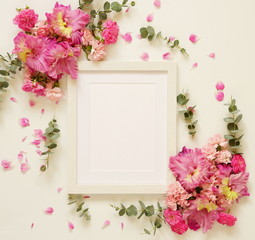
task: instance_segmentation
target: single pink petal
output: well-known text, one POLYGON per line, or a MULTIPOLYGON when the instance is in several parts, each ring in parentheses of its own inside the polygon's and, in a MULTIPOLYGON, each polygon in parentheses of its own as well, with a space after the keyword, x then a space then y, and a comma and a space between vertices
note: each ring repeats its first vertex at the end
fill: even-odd
POLYGON ((144 52, 146 53, 143 53, 140 57, 142 60, 147 61, 149 60, 149 56, 148 53, 144 52))
POLYGON ((8 170, 12 168, 11 161, 3 160, 1 162, 1 166, 6 170, 8 170))
POLYGON ((74 224, 72 222, 68 222, 68 226, 71 231, 74 229, 74 224))
POLYGON ((19 161, 22 161, 24 156, 24 154, 27 154, 23 151, 20 151, 17 156, 19 161))
POLYGON ((142 39, 142 38, 141 34, 139 34, 135 36, 137 37, 135 38, 141 39, 142 39))
POLYGON ((41 144, 41 139, 36 139, 32 142, 31 143, 31 144, 37 146, 41 144))
POLYGON ((198 67, 198 63, 196 62, 192 65, 192 69, 194 69, 198 67))
POLYGON ((36 152, 40 157, 42 155, 42 151, 40 150, 36 150, 36 152))
POLYGON ((42 116, 45 112, 45 109, 43 109, 45 108, 41 109, 41 114, 42 116))
POLYGON ((216 56, 215 53, 210 53, 208 56, 213 59, 215 59, 216 56))
POLYGON ((224 98, 224 93, 222 92, 217 92, 216 97, 217 101, 222 101, 224 98))
POLYGON ((22 138, 22 142, 24 142, 27 138, 27 136, 26 136, 22 138))
POLYGON ((34 228, 34 223, 31 224, 31 229, 34 228))
POLYGON ((110 224, 110 221, 108 220, 106 220, 103 225, 102 228, 104 228, 110 224))
POLYGON ((86 195, 82 197, 85 199, 90 198, 90 196, 86 195))
POLYGON ((29 163, 22 163, 21 166, 21 171, 22 173, 26 173, 30 168, 31 167, 27 164, 29 163))
POLYGON ((126 33, 123 35, 121 35, 122 39, 129 43, 132 42, 132 37, 130 33, 126 33))
POLYGON ((124 224, 125 223, 121 222, 121 230, 125 229, 124 228, 124 224))
POLYGON ((16 98, 12 97, 11 96, 10 100, 16 103, 17 103, 17 102, 16 98))
POLYGON ((54 211, 55 210, 51 207, 48 207, 45 211, 44 209, 45 214, 50 215, 52 215, 54 211))
POLYGON ((174 36, 170 36, 169 39, 170 42, 174 42, 175 38, 174 36))
POLYGON ((168 52, 166 53, 164 53, 163 56, 163 60, 169 60, 171 56, 172 55, 168 52))
POLYGON ((224 90, 225 86, 223 82, 219 81, 220 82, 217 82, 215 86, 217 90, 224 90))
POLYGON ((161 5, 161 1, 159 0, 154 0, 153 4, 154 4, 155 7, 160 7, 161 5))
POLYGON ((154 17, 153 14, 149 14, 146 19, 147 21, 148 22, 152 22, 154 17))
POLYGON ((20 127, 25 127, 30 126, 30 124, 29 119, 25 118, 21 118, 20 120, 19 118, 19 124, 22 126, 20 127))
POLYGON ((129 12, 130 7, 128 7, 125 11, 126 13, 129 12))
POLYGON ((189 39, 192 43, 196 43, 198 40, 198 36, 194 34, 191 34, 189 38, 189 39))
POLYGON ((58 187, 57 190, 58 193, 62 193, 60 192, 64 189, 62 187, 58 187))
POLYGON ((32 107, 36 104, 35 101, 31 100, 29 100, 29 104, 31 108, 32 107))

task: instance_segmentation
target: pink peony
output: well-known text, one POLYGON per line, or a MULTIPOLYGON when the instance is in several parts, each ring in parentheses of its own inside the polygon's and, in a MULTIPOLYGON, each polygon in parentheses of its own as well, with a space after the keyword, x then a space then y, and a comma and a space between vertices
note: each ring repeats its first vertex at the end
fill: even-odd
POLYGON ((174 211, 177 210, 177 205, 180 205, 181 207, 185 207, 189 205, 189 203, 187 199, 191 196, 181 185, 179 182, 175 182, 177 183, 170 184, 168 188, 168 190, 166 194, 166 198, 165 201, 168 208, 174 211))
POLYGON ((180 235, 181 235, 187 231, 188 230, 188 226, 184 220, 183 220, 181 221, 180 221, 176 224, 175 225, 171 225, 171 227, 172 231, 180 235))
POLYGON ((90 43, 92 47, 90 54, 88 56, 89 60, 92 61, 102 61, 105 57, 106 55, 105 48, 104 44, 103 44, 100 42, 96 40, 91 41, 90 43))
POLYGON ((117 23, 113 21, 109 20, 103 24, 104 29, 102 33, 102 35, 104 39, 104 44, 107 45, 116 43, 117 41, 118 36, 119 32, 119 27, 117 23))
POLYGON ((221 224, 231 226, 233 226, 237 220, 237 218, 235 216, 222 212, 219 214, 219 218, 216 220, 221 224))
POLYGON ((234 155, 231 162, 231 166, 233 167, 233 172, 236 173, 244 172, 246 168, 246 164, 244 158, 241 156, 243 155, 237 154, 235 155, 234 155))
POLYGON ((30 9, 26 9, 19 11, 19 12, 13 20, 13 23, 17 25, 18 25, 19 28, 25 31, 31 31, 32 28, 34 28, 36 23, 37 23, 38 19, 38 14, 35 14, 34 10, 30 9))
POLYGON ((49 35, 50 35, 51 31, 51 30, 50 26, 45 22, 47 21, 40 20, 36 25, 34 30, 33 31, 34 34, 39 37, 45 37, 49 35))
POLYGON ((206 181, 207 181, 208 178, 210 174, 210 167, 212 166, 210 162, 206 160, 200 149, 196 149, 194 150, 183 147, 182 152, 175 156, 170 158, 169 168, 173 171, 174 174, 177 179, 187 191, 193 190, 195 188, 206 181))
POLYGON ((63 96, 64 95, 62 91, 59 87, 55 87, 51 89, 47 89, 46 87, 46 97, 51 100, 54 101, 59 101, 63 96))
POLYGON ((183 221, 181 213, 178 211, 172 211, 172 210, 168 208, 169 209, 165 209, 164 212, 164 218, 166 222, 170 225, 174 225, 181 221, 182 219, 183 221))

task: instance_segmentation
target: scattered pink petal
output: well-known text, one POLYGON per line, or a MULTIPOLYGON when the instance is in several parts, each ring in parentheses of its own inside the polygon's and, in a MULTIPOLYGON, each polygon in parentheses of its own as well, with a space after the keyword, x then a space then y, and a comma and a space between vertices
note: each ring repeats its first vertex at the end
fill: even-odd
POLYGON ((139 39, 143 39, 142 38, 141 34, 139 34, 135 36, 139 39))
POLYGON ((31 224, 31 229, 34 228, 34 223, 31 224))
POLYGON ((42 151, 40 150, 36 150, 36 152, 40 157, 42 155, 42 151))
POLYGON ((82 197, 85 199, 90 198, 90 196, 86 195, 82 197))
POLYGON ((106 220, 103 225, 102 228, 104 228, 110 224, 110 221, 108 220, 106 220))
POLYGON ((29 103, 30 107, 36 106, 34 105, 36 104, 34 100, 29 100, 29 103))
POLYGON ((121 222, 121 230, 125 229, 124 228, 124 224, 125 223, 121 222))
POLYGON ((215 53, 210 53, 208 56, 213 59, 215 59, 216 56, 215 53))
POLYGON ((45 109, 43 109, 45 108, 41 109, 41 114, 42 116, 45 112, 45 109))
POLYGON ((12 168, 11 161, 3 160, 1 162, 1 166, 6 170, 10 170, 12 168))
POLYGON ((152 22, 154 17, 153 14, 149 14, 146 19, 147 21, 148 22, 152 22))
POLYGON ((223 82, 220 81, 216 83, 216 89, 219 90, 224 90, 225 86, 223 82))
POLYGON ((192 65, 192 69, 194 69, 198 67, 198 63, 196 62, 192 65))
POLYGON ((224 98, 224 93, 222 92, 218 92, 217 91, 216 96, 217 101, 222 101, 224 98))
POLYGON ((36 139, 32 142, 31 143, 32 145, 39 146, 41 142, 41 140, 40 139, 36 139))
POLYGON ((52 215, 54 211, 54 209, 52 207, 48 207, 44 212, 46 213, 44 214, 51 215, 52 215))
POLYGON ((129 12, 130 7, 128 7, 125 11, 126 13, 129 12))
POLYGON ((149 60, 149 56, 148 53, 143 53, 140 57, 142 60, 147 61, 149 60))
POLYGON ((123 35, 121 35, 122 39, 124 39, 126 42, 131 43, 132 41, 132 37, 130 33, 126 33, 123 35))
POLYGON ((17 103, 17 102, 16 98, 12 97, 11 96, 10 100, 16 103, 17 103))
POLYGON ((30 126, 29 119, 25 118, 21 118, 20 120, 19 118, 19 122, 21 126, 21 127, 25 127, 30 126))
POLYGON ((22 138, 22 142, 24 142, 27 138, 27 136, 26 136, 22 138))
POLYGON ((72 222, 68 222, 68 226, 71 231, 74 229, 74 224, 72 222))
POLYGON ((166 53, 164 53, 163 56, 163 60, 169 60, 171 56, 172 55, 168 52, 166 53))
POLYGON ((24 154, 27 154, 23 151, 20 151, 17 156, 19 161, 21 162, 23 160, 24 154))
POLYGON ((189 39, 192 43, 196 43, 198 40, 198 36, 194 34, 191 34, 189 38, 189 39))
POLYGON ((175 38, 174 36, 170 36, 169 39, 170 42, 174 42, 175 38))
POLYGON ((30 168, 31 167, 27 164, 29 163, 22 163, 21 166, 21 171, 22 173, 26 173, 30 168))
POLYGON ((154 3, 154 6, 159 8, 161 5, 161 1, 159 0, 154 0, 153 5, 154 3))
POLYGON ((58 193, 62 193, 60 192, 64 189, 62 187, 58 187, 57 190, 58 193))

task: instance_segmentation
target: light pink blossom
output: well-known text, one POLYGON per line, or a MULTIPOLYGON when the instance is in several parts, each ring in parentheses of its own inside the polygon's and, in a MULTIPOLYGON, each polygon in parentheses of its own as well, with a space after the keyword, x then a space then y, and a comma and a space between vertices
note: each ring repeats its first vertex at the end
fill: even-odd
POLYGON ((159 8, 161 5, 161 1, 159 0, 154 0, 153 5, 154 3, 154 6, 159 8))
POLYGON ((191 34, 189 37, 189 39, 192 43, 196 43, 198 40, 198 36, 195 34, 191 34))
POLYGON ((72 231, 74 228, 74 224, 73 223, 69 221, 68 224, 68 228, 72 231))
POLYGON ((53 101, 59 101, 63 96, 64 95, 62 91, 59 87, 55 87, 51 89, 47 89, 47 87, 45 93, 47 98, 53 101))
POLYGON ((222 81, 218 81, 220 82, 217 82, 215 86, 217 90, 224 90, 225 86, 223 82, 222 81))
POLYGON ((138 39, 142 39, 142 38, 141 34, 137 34, 139 35, 136 35, 137 40, 138 39))
POLYGON ((163 60, 169 60, 171 56, 172 55, 168 52, 167 52, 165 53, 164 53, 162 57, 163 57, 163 60))
POLYGON ((231 157, 232 157, 231 153, 227 150, 222 150, 224 151, 220 151, 218 154, 216 159, 214 160, 218 163, 222 163, 227 164, 231 162, 231 157))
POLYGON ((42 155, 42 151, 40 150, 36 150, 36 152, 40 157, 42 155))
POLYGON ((208 144, 202 147, 202 152, 208 160, 214 160, 217 156, 218 153, 216 149, 218 148, 216 147, 215 146, 211 144, 208 144))
POLYGON ((119 27, 117 23, 113 21, 109 20, 103 24, 104 30, 102 32, 102 36, 104 39, 104 44, 107 45, 116 43, 118 38, 119 31, 119 27))
POLYGON ((54 213, 54 209, 52 207, 48 207, 48 208, 44 210, 44 213, 47 215, 52 215, 54 213))
POLYGON ((243 159, 242 155, 238 154, 235 154, 232 159, 231 161, 231 165, 233 169, 233 172, 236 173, 244 172, 246 169, 246 164, 244 158, 243 159))
POLYGON ((10 170, 12 168, 12 164, 11 161, 3 160, 1 162, 1 166, 6 170, 10 170))
POLYGON ((216 56, 215 53, 210 53, 208 56, 213 59, 215 59, 216 56))
POLYGON ((91 51, 88 56, 89 60, 94 61, 101 61, 105 58, 106 54, 105 48, 104 44, 103 44, 100 42, 96 40, 92 40, 94 41, 91 41, 91 47, 92 47, 91 51))
POLYGON ((216 96, 216 100, 219 101, 223 101, 224 99, 224 93, 222 92, 217 92, 215 98, 216 96))
POLYGON ((219 218, 216 220, 221 224, 229 226, 233 226, 237 220, 237 218, 235 216, 222 212, 219 214, 219 218))
POLYGON ((19 28, 25 31, 31 31, 31 30, 35 25, 38 20, 38 14, 35 14, 34 10, 30 9, 26 9, 19 11, 19 12, 13 20, 13 22, 16 26, 17 24, 19 28))
POLYGON ((23 137, 21 141, 24 142, 27 138, 27 136, 23 137))
POLYGON ((85 46, 91 45, 90 44, 94 39, 94 37, 92 33, 89 29, 85 28, 84 31, 82 38, 82 44, 85 46))
POLYGON ((121 36, 123 40, 129 43, 133 42, 132 41, 132 37, 130 33, 124 33, 126 34, 122 34, 121 36))
POLYGON ((20 151, 17 156, 18 160, 21 162, 23 160, 24 156, 24 154, 27 154, 23 151, 20 151))
POLYGON ((183 221, 181 213, 178 211, 174 211, 168 208, 169 209, 165 209, 164 212, 164 218, 166 222, 170 225, 174 225, 181 221, 182 219, 183 221))
POLYGON ((30 168, 29 164, 25 162, 26 163, 22 163, 21 166, 21 171, 22 173, 26 173, 30 168))
POLYGON ((227 147, 227 140, 224 138, 219 134, 215 134, 213 137, 209 138, 208 143, 212 145, 213 146, 215 147, 213 148, 218 148, 219 146, 223 148, 227 147))
POLYGON ((143 53, 140 57, 142 60, 147 61, 149 60, 149 56, 148 53, 144 52, 146 53, 143 53))
POLYGON ((30 126, 30 122, 28 118, 20 118, 19 121, 19 123, 21 127, 25 127, 30 126))
POLYGON ((175 225, 171 225, 171 230, 176 233, 180 235, 181 235, 187 231, 188 230, 188 226, 184 220, 183 220, 181 221, 180 221, 176 224, 175 225))
POLYGON ((31 229, 34 228, 34 223, 31 223, 31 229))
POLYGON ((150 14, 146 17, 146 21, 148 22, 152 22, 154 17, 154 15, 152 13, 150 14))
POLYGON ((249 173, 245 172, 241 172, 236 174, 231 174, 229 178, 229 182, 228 185, 232 190, 238 194, 238 199, 239 199, 244 196, 248 196, 250 195, 249 191, 248 193, 247 182, 249 178, 249 173))

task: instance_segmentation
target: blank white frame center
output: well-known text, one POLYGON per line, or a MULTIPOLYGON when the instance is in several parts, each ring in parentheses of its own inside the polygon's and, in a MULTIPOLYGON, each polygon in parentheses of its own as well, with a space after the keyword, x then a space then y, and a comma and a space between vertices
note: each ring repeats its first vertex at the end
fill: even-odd
POLYGON ((165 193, 169 179, 168 160, 170 155, 175 154, 176 147, 176 62, 102 62, 98 63, 86 62, 79 62, 79 77, 77 81, 69 80, 68 84, 69 148, 69 193, 78 194, 142 194, 158 194, 165 193))

